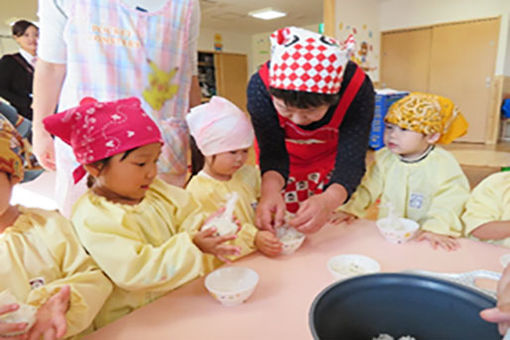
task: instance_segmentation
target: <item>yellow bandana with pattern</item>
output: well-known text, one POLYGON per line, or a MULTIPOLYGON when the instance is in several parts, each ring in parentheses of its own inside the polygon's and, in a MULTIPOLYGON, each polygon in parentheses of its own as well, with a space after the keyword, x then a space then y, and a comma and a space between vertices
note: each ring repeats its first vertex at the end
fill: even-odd
POLYGON ((399 126, 401 128, 410 130, 428 135, 439 133, 441 136, 437 143, 444 144, 448 144, 457 138, 462 136, 467 132, 468 124, 466 120, 458 108, 450 99, 436 95, 418 92, 413 92, 391 105, 385 118, 385 122, 399 126))
POLYGON ((24 149, 22 140, 20 135, 8 120, 1 115, 0 116, 0 170, 9 174, 22 180, 24 176, 23 159, 21 155, 24 149))

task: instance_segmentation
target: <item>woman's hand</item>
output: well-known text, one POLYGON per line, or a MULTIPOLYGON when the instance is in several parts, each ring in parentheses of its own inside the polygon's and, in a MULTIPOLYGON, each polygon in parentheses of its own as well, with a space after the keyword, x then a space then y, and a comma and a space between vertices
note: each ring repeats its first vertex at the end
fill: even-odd
POLYGON ((70 295, 71 293, 70 286, 67 285, 62 287, 59 291, 48 299, 37 311, 36 321, 28 334, 28 340, 39 340, 42 338, 45 340, 55 340, 63 338, 67 330, 67 323, 65 315, 70 305, 70 295))
POLYGON ((507 266, 503 272, 498 284, 497 295, 497 307, 483 310, 480 315, 483 319, 489 322, 498 323, 498 328, 501 335, 505 335, 505 334, 510 328, 510 266, 507 266))
POLYGON ((284 220, 286 208, 286 205, 281 193, 277 192, 270 195, 263 196, 257 205, 255 223, 258 228, 262 230, 266 230, 274 233, 276 228, 282 226, 285 222, 284 220))
POLYGON ((293 219, 289 221, 289 224, 299 231, 305 233, 313 233, 317 231, 325 225, 329 221, 334 210, 344 203, 347 197, 347 192, 344 187, 335 183, 328 187, 328 189, 322 193, 311 196, 301 204, 293 219))
POLYGON ((46 170, 55 171, 56 168, 55 163, 55 153, 54 142, 50 134, 41 126, 35 127, 37 126, 33 125, 33 134, 32 138, 33 150, 34 155, 36 156, 39 162, 46 170))
POLYGON ((275 232, 275 228, 284 225, 284 220, 286 208, 285 202, 281 194, 281 191, 285 184, 284 178, 276 171, 271 170, 264 173, 262 177, 261 188, 261 196, 256 210, 255 225, 260 229, 275 232))
POLYGON ((452 251, 457 250, 460 246, 458 240, 450 236, 437 234, 431 232, 425 231, 421 231, 416 238, 417 241, 427 240, 435 250, 439 247, 444 249, 448 251, 452 251))
POLYGON ((271 257, 275 256, 280 254, 283 246, 279 239, 272 232, 266 231, 258 231, 255 238, 255 244, 258 250, 264 254, 271 257))
MULTIPOLYGON (((0 322, 0 340, 23 340, 27 339, 27 335, 23 334, 18 336, 6 336, 5 334, 24 331, 28 325, 27 323, 6 323, 0 322)), ((8 314, 15 311, 19 309, 19 304, 11 304, 7 305, 0 306, 0 315, 8 314)))

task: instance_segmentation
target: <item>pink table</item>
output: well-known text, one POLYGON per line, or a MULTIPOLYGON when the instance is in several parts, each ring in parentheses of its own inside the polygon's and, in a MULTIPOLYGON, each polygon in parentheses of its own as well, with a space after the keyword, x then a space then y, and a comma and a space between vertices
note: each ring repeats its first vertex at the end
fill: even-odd
POLYGON ((101 339, 108 340, 173 339, 200 340, 209 339, 312 339, 308 324, 308 314, 312 301, 318 293, 334 281, 326 267, 327 260, 334 255, 352 253, 368 255, 379 261, 383 273, 408 269, 419 269, 441 272, 461 272, 483 269, 501 272, 500 255, 510 253, 509 249, 465 239, 461 240, 461 249, 454 252, 432 249, 427 242, 412 241, 403 245, 394 245, 384 240, 373 222, 361 220, 349 226, 327 226, 317 233, 308 237, 301 248, 294 254, 271 259, 257 253, 242 259, 234 265, 250 267, 258 272, 260 280, 255 292, 244 304, 233 307, 223 307, 208 294, 203 284, 204 278, 198 279, 170 293, 164 297, 88 336, 86 340, 101 339))

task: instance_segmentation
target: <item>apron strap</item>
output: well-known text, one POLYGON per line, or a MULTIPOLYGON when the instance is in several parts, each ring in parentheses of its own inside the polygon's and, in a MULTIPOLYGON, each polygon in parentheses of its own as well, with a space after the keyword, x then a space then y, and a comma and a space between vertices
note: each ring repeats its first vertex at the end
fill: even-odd
POLYGON ((343 119, 347 111, 362 85, 365 79, 365 74, 361 68, 356 64, 356 70, 340 100, 334 113, 331 122, 331 126, 338 127, 343 119))

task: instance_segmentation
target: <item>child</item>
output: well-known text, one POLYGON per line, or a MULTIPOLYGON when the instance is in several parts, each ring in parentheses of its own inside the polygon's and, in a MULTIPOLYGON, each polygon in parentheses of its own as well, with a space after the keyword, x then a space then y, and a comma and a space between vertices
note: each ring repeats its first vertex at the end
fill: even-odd
MULTIPOLYGON (((36 321, 28 333, 8 339, 22 339, 28 336, 32 339, 58 339, 75 335, 88 328, 112 290, 111 283, 97 267, 91 258, 86 254, 73 231, 71 223, 56 212, 9 205, 13 187, 23 179, 24 175, 22 153, 23 147, 21 138, 10 123, 5 118, 0 118, 0 263, 0 294, 7 290, 21 303, 29 304, 37 308, 36 321)), ((0 322, 0 338, 4 339, 7 334, 27 330, 27 324, 8 324, 0 322)), ((9 313, 19 308, 18 304, 0 306, 0 315, 9 313)))
POLYGON ((493 174, 486 178, 474 188, 471 195, 466 204, 466 208, 462 217, 465 227, 465 236, 473 236, 478 239, 510 247, 510 172, 501 172, 493 174))
POLYGON ((384 134, 384 140, 386 147, 376 152, 374 164, 370 167, 361 184, 348 203, 339 210, 358 217, 363 215, 367 208, 381 196, 379 217, 387 216, 390 204, 397 215, 412 219, 419 223, 422 231, 417 240, 428 240, 434 248, 438 246, 448 250, 455 250, 459 243, 454 239, 462 234, 462 227, 460 219, 466 200, 469 196, 469 185, 466 177, 454 157, 435 143, 447 144, 467 132, 467 122, 451 100, 436 95, 414 92, 393 104, 385 118, 386 126, 384 134))
MULTIPOLYGON (((240 220, 242 227, 234 244, 241 246, 240 257, 250 253, 257 248, 263 253, 270 256, 274 256, 280 253, 282 249, 281 243, 274 234, 268 231, 259 231, 254 225, 254 212, 260 192, 260 176, 257 168, 245 164, 249 149, 252 145, 254 138, 253 128, 247 115, 226 99, 219 97, 213 97, 209 103, 193 108, 186 118, 191 134, 194 138, 198 148, 205 157, 204 169, 189 181, 187 190, 203 208, 206 212, 213 213, 223 206, 228 198, 233 192, 237 193, 239 198, 235 206, 234 215, 240 220)), ((222 264, 217 260, 211 257, 207 268, 212 270, 222 264)))
MULTIPOLYGON (((157 162, 163 142, 158 127, 142 109, 140 101, 136 97, 103 103, 92 100, 82 100, 80 106, 46 118, 44 123, 47 130, 71 145, 78 161, 89 173, 89 190, 76 202, 72 212, 72 220, 82 243, 93 258, 115 284, 114 291, 97 318, 95 324, 100 327, 144 305, 187 282, 192 280, 203 273, 203 258, 202 251, 220 256, 239 253, 238 247, 221 244, 236 237, 214 237, 215 228, 198 233, 192 238, 185 230, 190 230, 203 223, 203 214, 197 214, 197 205, 183 189, 169 185, 157 178, 157 162)), ((74 177, 77 182, 85 175, 85 170, 81 167, 74 171, 74 177)))

